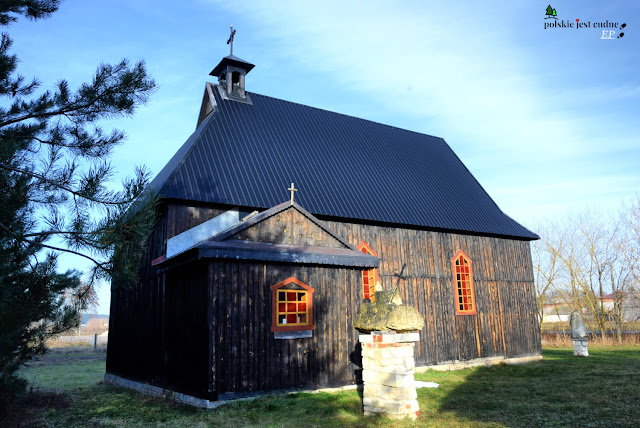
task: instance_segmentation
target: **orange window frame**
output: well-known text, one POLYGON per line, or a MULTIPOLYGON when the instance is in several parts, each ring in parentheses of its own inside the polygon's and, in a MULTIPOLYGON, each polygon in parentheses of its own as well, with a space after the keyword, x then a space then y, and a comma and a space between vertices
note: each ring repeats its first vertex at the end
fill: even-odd
MULTIPOLYGON (((362 271, 362 281, 363 299, 369 299, 374 302, 375 298, 375 287, 379 279, 377 268, 365 270, 362 271)), ((362 241, 356 248, 366 254, 369 254, 375 257, 379 257, 377 254, 366 242, 362 241)))
POLYGON ((473 277, 472 261, 461 249, 451 260, 452 266, 453 280, 455 301, 456 315, 472 315, 477 314, 477 310, 473 277))
POLYGON ((313 295, 315 290, 312 287, 293 277, 290 277, 270 287, 272 294, 272 323, 271 332, 286 331, 312 330, 316 327, 313 323, 313 295), (293 283, 299 287, 296 288, 283 288, 293 283))

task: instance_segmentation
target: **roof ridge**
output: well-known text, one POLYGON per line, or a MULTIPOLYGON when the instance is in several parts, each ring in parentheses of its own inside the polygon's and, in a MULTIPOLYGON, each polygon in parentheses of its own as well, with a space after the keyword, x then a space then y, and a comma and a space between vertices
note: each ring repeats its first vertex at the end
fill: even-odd
MULTIPOLYGON (((288 100, 274 97, 254 92, 246 91, 246 93, 255 96, 267 98, 282 102, 284 102, 307 108, 329 113, 354 119, 399 130, 406 132, 439 139, 444 140, 444 138, 437 136, 416 131, 404 128, 397 126, 362 118, 355 116, 330 110, 312 106, 293 101, 288 100)), ((217 84, 213 84, 211 85, 220 86, 217 84)), ((221 101, 230 101, 224 99, 221 101)))

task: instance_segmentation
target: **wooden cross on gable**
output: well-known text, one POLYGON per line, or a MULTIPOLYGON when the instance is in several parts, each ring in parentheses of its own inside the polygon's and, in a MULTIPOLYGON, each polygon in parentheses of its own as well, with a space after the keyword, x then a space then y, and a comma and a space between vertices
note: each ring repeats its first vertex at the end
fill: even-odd
POLYGON ((292 205, 294 201, 294 192, 299 190, 300 189, 295 189, 294 184, 295 183, 291 183, 291 187, 287 190, 291 191, 291 201, 292 205))
POLYGON ((234 30, 232 24, 230 27, 230 36, 227 42, 230 46, 230 55, 233 55, 233 43, 236 30, 234 30))

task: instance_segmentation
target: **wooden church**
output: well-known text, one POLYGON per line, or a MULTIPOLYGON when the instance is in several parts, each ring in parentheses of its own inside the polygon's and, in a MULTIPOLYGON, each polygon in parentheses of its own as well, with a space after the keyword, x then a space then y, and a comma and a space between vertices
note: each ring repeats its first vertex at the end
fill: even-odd
POLYGON ((312 389, 357 383, 360 371, 359 340, 352 321, 364 299, 375 299, 376 284, 383 289, 398 288, 404 304, 416 307, 426 320, 416 347, 416 364, 424 366, 491 357, 516 358, 541 354, 529 241, 539 238, 502 212, 443 139, 249 92, 245 88, 245 77, 255 66, 231 54, 223 58, 211 73, 218 83, 206 83, 196 130, 150 184, 163 197, 137 288, 125 288, 113 283, 106 378, 151 389, 178 392, 204 403, 272 391, 312 389))

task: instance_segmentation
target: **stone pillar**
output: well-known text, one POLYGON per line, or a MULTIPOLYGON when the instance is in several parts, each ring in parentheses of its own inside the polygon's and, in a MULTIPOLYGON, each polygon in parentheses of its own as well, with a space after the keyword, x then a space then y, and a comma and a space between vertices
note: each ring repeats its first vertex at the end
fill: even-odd
POLYGON ((588 338, 586 337, 582 337, 578 338, 572 338, 573 342, 574 356, 580 356, 585 357, 589 356, 588 349, 588 338))
POLYGON ((419 414, 419 408, 414 380, 415 369, 414 352, 415 343, 420 339, 417 333, 374 332, 371 335, 359 335, 362 351, 363 379, 364 383, 363 404, 365 415, 381 414, 394 419, 409 418, 415 420, 419 414))

